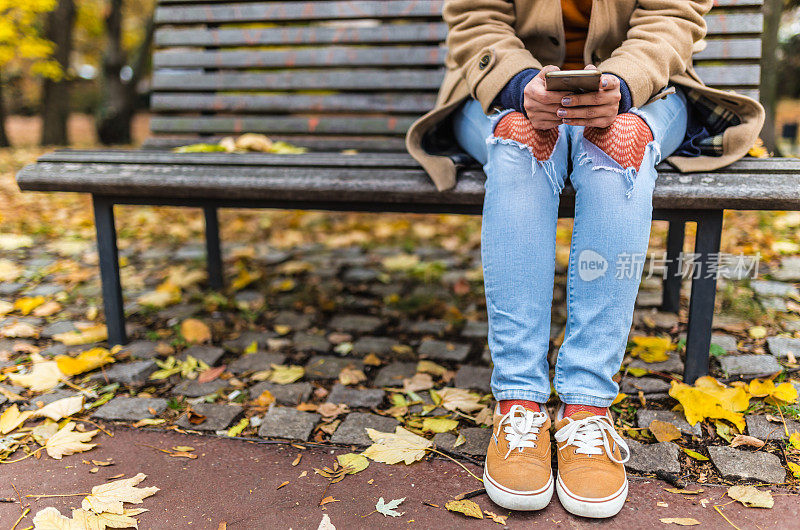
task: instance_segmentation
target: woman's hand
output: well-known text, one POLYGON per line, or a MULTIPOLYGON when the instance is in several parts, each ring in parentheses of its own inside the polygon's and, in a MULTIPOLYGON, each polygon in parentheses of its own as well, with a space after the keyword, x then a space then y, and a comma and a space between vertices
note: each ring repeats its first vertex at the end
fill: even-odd
MULTIPOLYGON (((603 128, 611 125, 618 113, 621 96, 620 87, 620 80, 615 75, 603 74, 601 78, 600 89, 596 92, 567 95, 561 99, 561 107, 556 110, 557 116, 562 119, 565 124, 603 128)), ((597 69, 592 65, 587 65, 585 69, 597 69)))
POLYGON ((524 107, 528 117, 534 129, 542 130, 556 128, 562 123, 562 119, 556 113, 561 106, 562 98, 569 96, 570 92, 558 91, 547 91, 545 87, 545 73, 560 70, 557 66, 547 65, 524 87, 524 107))

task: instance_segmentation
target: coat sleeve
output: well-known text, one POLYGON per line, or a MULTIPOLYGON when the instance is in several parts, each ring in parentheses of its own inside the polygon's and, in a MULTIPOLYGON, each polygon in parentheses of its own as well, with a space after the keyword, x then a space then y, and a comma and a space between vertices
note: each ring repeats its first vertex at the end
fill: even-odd
POLYGON ((514 31, 516 17, 513 2, 508 0, 444 0, 443 17, 449 29, 446 41, 450 56, 460 69, 473 97, 479 101, 484 111, 488 113, 497 95, 516 74, 530 68, 541 70, 542 66, 525 47, 514 31))
POLYGON ((614 74, 625 80, 630 88, 633 106, 643 106, 655 93, 666 87, 671 76, 685 72, 692 62, 692 55, 695 44, 704 38, 706 33, 706 24, 703 17, 712 8, 713 0, 639 0, 630 20, 630 26, 624 41, 606 60, 597 65, 601 71, 614 74))

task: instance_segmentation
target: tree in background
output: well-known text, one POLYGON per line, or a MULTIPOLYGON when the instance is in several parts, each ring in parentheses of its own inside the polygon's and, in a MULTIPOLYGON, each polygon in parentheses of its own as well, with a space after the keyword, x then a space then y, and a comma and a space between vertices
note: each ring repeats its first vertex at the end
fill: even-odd
POLYGON ((53 60, 54 44, 42 36, 41 21, 44 15, 56 8, 56 0, 0 0, 0 147, 10 146, 5 129, 5 114, 3 100, 3 82, 13 75, 20 75, 26 71, 32 74, 52 79, 60 79, 64 74, 57 60, 53 60))
MULTIPOLYGON (((41 99, 42 132, 41 145, 64 145, 68 144, 67 131, 67 123, 70 111, 69 86, 69 78, 65 75, 56 79, 47 77, 43 80, 41 99)), ((58 62, 62 72, 69 72, 72 47, 73 28, 75 17, 75 5, 73 0, 58 0, 57 7, 47 15, 45 36, 55 44, 54 60, 58 62)))

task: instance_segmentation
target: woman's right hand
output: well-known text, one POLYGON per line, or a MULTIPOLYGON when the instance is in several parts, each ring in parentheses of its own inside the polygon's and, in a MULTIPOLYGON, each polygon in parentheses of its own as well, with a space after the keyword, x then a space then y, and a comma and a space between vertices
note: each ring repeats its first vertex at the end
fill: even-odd
POLYGON ((570 93, 565 91, 547 91, 545 87, 545 73, 560 70, 557 66, 547 65, 524 87, 524 107, 528 117, 534 129, 546 130, 558 127, 564 121, 555 114, 561 106, 561 99, 570 93))

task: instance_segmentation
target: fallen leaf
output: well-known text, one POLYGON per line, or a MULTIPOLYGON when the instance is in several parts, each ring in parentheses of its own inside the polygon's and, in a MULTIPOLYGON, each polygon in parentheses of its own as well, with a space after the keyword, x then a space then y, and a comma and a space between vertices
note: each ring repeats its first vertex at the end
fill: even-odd
POLYGON ((137 302, 142 305, 158 308, 162 308, 181 301, 181 288, 167 280, 161 284, 153 291, 138 297, 137 302))
POLYGON ((614 400, 613 399, 612 405, 618 404, 619 403, 628 397, 628 395, 624 393, 620 392, 621 393, 618 393, 614 400))
POLYGON ((158 487, 137 488, 136 485, 143 481, 146 477, 145 473, 140 473, 131 478, 114 481, 101 485, 93 487, 90 494, 82 500, 82 509, 99 514, 105 512, 117 514, 123 514, 123 502, 137 504, 142 503, 143 499, 152 495, 159 491, 158 487))
POLYGON ((398 517, 402 516, 405 512, 399 512, 395 510, 406 498, 396 499, 391 501, 385 504, 384 498, 380 497, 375 506, 375 510, 385 516, 398 517))
POLYGON ((87 344, 104 341, 108 338, 106 325, 102 324, 97 324, 81 328, 79 325, 79 331, 72 331, 54 335, 53 340, 57 341, 69 346, 87 344))
POLYGON ((671 423, 657 420, 652 420, 648 428, 659 442, 670 442, 681 438, 681 432, 676 426, 671 423))
POLYGON ((800 432, 796 431, 790 435, 789 440, 790 445, 796 449, 800 449, 800 432))
POLYGON ((210 342, 212 337, 209 327, 203 322, 197 319, 190 318, 182 321, 180 328, 181 334, 185 340, 191 344, 198 344, 208 342, 210 342))
POLYGON ((661 518, 660 521, 665 524, 673 524, 681 526, 690 526, 699 525, 700 523, 699 521, 693 518, 661 518))
POLYGON ((427 373, 417 373, 410 378, 403 379, 403 392, 416 392, 431 389, 435 385, 431 375, 427 373))
POLYGON ((71 357, 67 355, 59 355, 54 358, 60 371, 69 376, 81 374, 95 369, 115 361, 113 354, 108 349, 97 347, 81 352, 77 357, 71 357))
POLYGON ((432 361, 428 360, 420 360, 417 365, 416 371, 419 373, 426 373, 437 377, 441 377, 447 372, 446 368, 432 361))
POLYGON ((764 397, 768 399, 779 401, 784 404, 797 402, 798 398, 798 390, 789 382, 785 382, 776 386, 771 379, 755 379, 747 385, 747 390, 749 394, 755 397, 764 397))
POLYGON ((731 447, 747 446, 751 447, 760 448, 764 446, 765 442, 755 437, 750 436, 746 435, 738 434, 733 439, 731 443, 731 447))
POLYGON ((58 421, 65 417, 70 416, 81 411, 83 407, 84 397, 81 395, 77 395, 57 400, 41 408, 34 412, 34 416, 45 417, 52 419, 54 421, 58 421))
POLYGON ((740 431, 745 431, 745 422, 742 412, 749 407, 749 397, 746 391, 740 387, 727 387, 709 376, 703 376, 696 380, 693 387, 677 381, 672 381, 669 395, 679 401, 683 407, 686 419, 692 425, 705 419, 723 419, 729 421, 738 427, 740 431))
POLYGON ((357 369, 350 367, 345 367, 340 371, 338 380, 341 384, 346 386, 358 384, 367 380, 366 376, 362 370, 357 369))
MULTIPOLYGON (((48 439, 45 446, 47 454, 55 459, 60 459, 65 456, 80 452, 88 451, 98 444, 92 443, 86 443, 94 437, 99 431, 98 429, 85 432, 75 432, 74 429, 76 425, 74 422, 68 422, 57 432, 48 439)), ((106 510, 100 510, 99 513, 106 510)))
POLYGON ((16 300, 14 304, 14 309, 18 310, 21 314, 26 315, 30 314, 34 309, 40 306, 45 303, 45 298, 42 296, 37 296, 33 297, 23 297, 16 300))
POLYGON ((322 506, 329 503, 335 502, 339 502, 339 500, 331 496, 327 496, 320 501, 319 506, 322 506))
POLYGON ((705 461, 709 460, 709 458, 693 450, 685 448, 681 448, 687 455, 696 460, 701 461, 705 461))
POLYGON ((484 509, 484 513, 495 522, 501 525, 507 525, 507 517, 509 516, 502 516, 498 515, 493 512, 484 509))
POLYGON ((58 385, 61 379, 67 377, 59 369, 55 361, 45 361, 44 358, 37 354, 32 354, 31 358, 34 363, 29 374, 10 374, 9 378, 14 384, 28 388, 35 392, 41 392, 49 390, 58 385))
POLYGON ((361 454, 377 462, 392 464, 403 462, 408 465, 423 458, 427 449, 431 447, 432 442, 403 428, 398 425, 394 433, 388 433, 380 432, 370 428, 366 428, 367 435, 375 442, 361 454))
POLYGON ((748 329, 748 335, 753 339, 761 339, 766 337, 767 333, 767 329, 763 326, 754 326, 748 329))
POLYGON ((470 500, 465 499, 463 500, 456 500, 450 501, 445 504, 445 508, 450 511, 461 513, 469 517, 480 519, 484 518, 481 508, 474 502, 470 500))
POLYGON ((369 461, 364 455, 355 453, 348 453, 346 454, 338 455, 337 458, 338 463, 344 468, 348 468, 348 474, 354 474, 364 470, 369 466, 369 461))
POLYGON ((295 382, 303 377, 305 373, 305 369, 303 366, 289 365, 278 365, 272 364, 272 373, 270 374, 269 381, 278 384, 289 384, 295 382))
POLYGON ((677 494, 696 495, 703 492, 705 490, 701 489, 695 490, 691 490, 675 488, 663 488, 664 490, 668 492, 677 494))
POLYGON ((790 471, 795 478, 800 478, 800 467, 797 463, 791 462, 787 462, 787 465, 790 471))
POLYGON ((650 363, 662 362, 669 359, 668 352, 675 349, 676 345, 672 343, 670 338, 664 337, 637 336, 630 339, 634 346, 630 352, 631 356, 640 358, 643 362, 650 363))
POLYGON ((20 412, 17 405, 13 404, 4 411, 0 416, 0 434, 6 435, 21 425, 35 413, 32 411, 26 411, 20 412))
POLYGON ((328 402, 318 405, 315 412, 319 413, 323 418, 323 420, 328 419, 332 419, 342 414, 349 412, 349 407, 345 404, 339 404, 328 402))
POLYGON ((457 428, 460 423, 456 420, 445 418, 424 418, 422 427, 424 431, 436 433, 443 433, 451 431, 457 428))
POLYGON ((446 409, 451 411, 460 410, 467 413, 474 412, 486 407, 479 402, 483 396, 458 388, 447 387, 437 391, 431 391, 432 396, 437 395, 441 402, 437 404, 446 409))
POLYGON ((744 486, 740 485, 730 487, 727 491, 727 494, 730 498, 740 502, 746 507, 763 508, 772 508, 774 504, 774 500, 770 491, 761 491, 751 485, 744 486))
POLYGON ((273 394, 268 390, 264 390, 255 400, 253 400, 252 404, 259 407, 268 407, 275 402, 275 398, 273 394))
POLYGON ((276 490, 281 489, 283 487, 284 487, 290 483, 289 481, 283 481, 276 489, 276 490))
POLYGON ((381 359, 374 353, 370 353, 363 358, 363 363, 368 366, 380 366, 382 363, 381 359))
POLYGON ((210 368, 202 372, 198 377, 197 382, 201 384, 211 382, 217 379, 226 369, 226 364, 218 367, 210 368))

